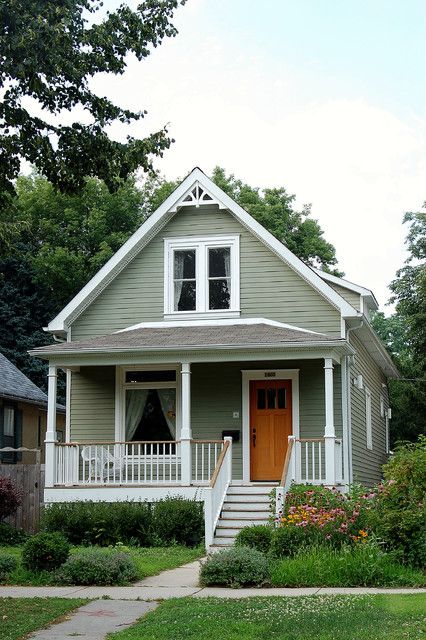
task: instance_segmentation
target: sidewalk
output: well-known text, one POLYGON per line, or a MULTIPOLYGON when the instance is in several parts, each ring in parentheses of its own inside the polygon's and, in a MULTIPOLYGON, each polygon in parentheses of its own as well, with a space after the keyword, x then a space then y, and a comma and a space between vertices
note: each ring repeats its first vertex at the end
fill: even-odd
POLYGON ((328 594, 332 595, 343 594, 347 595, 362 594, 395 594, 426 593, 426 588, 421 589, 405 588, 327 588, 323 587, 301 588, 245 588, 237 589, 218 587, 199 587, 198 581, 200 561, 196 561, 172 570, 165 571, 156 576, 149 577, 131 586, 125 587, 74 586, 66 587, 34 587, 0 586, 0 597, 43 597, 84 598, 93 599, 108 598, 112 600, 134 600, 151 601, 190 596, 198 597, 242 598, 258 596, 276 596, 293 597, 319 594, 323 595, 328 594))

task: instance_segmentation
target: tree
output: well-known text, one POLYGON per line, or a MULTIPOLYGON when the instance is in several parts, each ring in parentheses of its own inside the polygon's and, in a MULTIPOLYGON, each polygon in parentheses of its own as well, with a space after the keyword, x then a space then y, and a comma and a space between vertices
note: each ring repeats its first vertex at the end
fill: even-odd
MULTIPOLYGON (((335 268, 337 261, 333 245, 326 241, 323 236, 323 232, 318 222, 310 217, 311 211, 310 205, 305 205, 301 212, 296 211, 293 204, 296 197, 287 193, 284 187, 273 189, 266 189, 261 191, 244 183, 233 175, 227 176, 225 170, 220 167, 215 167, 211 178, 217 185, 294 253, 309 265, 318 267, 335 275, 339 276, 344 275, 335 268)), ((142 189, 143 209, 146 216, 152 213, 178 185, 180 181, 168 181, 158 176, 146 180, 142 189)))
POLYGON ((389 317, 385 317, 383 313, 377 313, 373 319, 373 326, 394 358, 401 373, 401 379, 391 380, 389 385, 390 399, 393 410, 391 425, 391 434, 392 442, 399 440, 415 441, 419 434, 425 433, 426 399, 426 246, 426 215, 424 211, 406 213, 402 222, 410 224, 406 240, 409 255, 403 267, 397 271, 396 277, 390 284, 392 295, 389 302, 396 303, 395 313, 389 317))
POLYGON ((139 167, 151 172, 153 157, 162 155, 172 142, 165 128, 142 139, 128 138, 124 144, 108 138, 107 128, 114 122, 128 123, 145 117, 146 111, 134 112, 117 106, 105 97, 98 96, 90 88, 89 80, 97 73, 123 74, 129 53, 142 60, 167 37, 175 36, 177 31, 170 21, 177 6, 186 0, 146 0, 134 11, 124 4, 96 24, 92 15, 102 6, 101 0, 64 0, 57 2, 42 0, 3 0, 0 5, 0 54, 1 58, 0 87, 4 93, 0 108, 0 198, 14 191, 13 181, 19 175, 21 158, 25 158, 57 187, 66 192, 76 192, 81 189, 87 176, 96 176, 102 179, 110 190, 116 190, 121 182, 139 167), (57 115, 76 108, 83 109, 90 118, 88 125, 76 120, 70 125, 57 124, 57 115), (31 115, 28 105, 32 101, 40 115, 31 115))

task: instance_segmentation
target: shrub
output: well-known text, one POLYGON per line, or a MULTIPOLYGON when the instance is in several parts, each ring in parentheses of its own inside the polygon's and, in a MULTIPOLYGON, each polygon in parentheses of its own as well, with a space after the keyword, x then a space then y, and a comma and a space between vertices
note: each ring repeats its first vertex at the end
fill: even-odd
POLYGON ((271 571, 271 581, 275 586, 290 587, 341 587, 372 586, 393 587, 401 586, 422 587, 426 586, 426 576, 421 572, 398 564, 392 555, 384 552, 377 544, 372 542, 365 544, 358 544, 351 547, 347 546, 337 550, 321 546, 304 549, 292 557, 285 558, 273 565, 271 571))
POLYGON ((22 495, 10 478, 1 476, 0 479, 0 522, 7 517, 14 514, 21 503, 22 495))
POLYGON ((23 547, 22 562, 23 566, 32 571, 42 571, 44 570, 51 571, 57 568, 66 561, 69 555, 70 548, 67 539, 59 533, 50 533, 42 532, 33 536, 27 540, 23 547))
POLYGON ((144 502, 122 502, 114 503, 85 501, 72 503, 59 503, 51 505, 44 510, 42 524, 44 529, 49 532, 60 531, 65 535, 72 544, 78 545, 82 544, 91 545, 97 544, 103 546, 114 545, 120 542, 144 547, 151 546, 153 541, 152 512, 150 505, 144 502))
POLYGON ((138 578, 137 569, 130 555, 121 551, 117 551, 112 549, 85 549, 71 555, 58 571, 55 576, 55 582, 66 585, 124 585, 138 578))
POLYGON ((300 549, 316 543, 315 542, 311 534, 303 528, 294 526, 283 526, 274 530, 271 540, 270 551, 271 556, 275 558, 282 558, 296 554, 300 549))
POLYGON ((4 522, 0 522, 0 545, 18 545, 23 543, 28 538, 28 534, 22 529, 17 529, 8 523, 4 522))
POLYGON ((220 551, 209 556, 206 562, 202 565, 200 573, 200 583, 203 585, 221 585, 234 587, 249 586, 260 586, 269 583, 270 579, 269 563, 265 555, 253 548, 241 546, 233 547, 232 548, 220 551))
POLYGON ((168 497, 153 504, 153 527, 159 543, 176 543, 188 546, 197 546, 204 535, 204 521, 202 504, 193 500, 189 500, 182 497, 168 497))
POLYGON ((374 510, 372 514, 372 525, 377 535, 384 540, 388 548, 399 551, 403 560, 414 565, 422 567, 426 567, 426 436, 420 436, 417 443, 408 443, 398 446, 393 457, 383 468, 385 481, 379 486, 374 510))
POLYGON ((273 531, 272 527, 267 525, 256 525, 242 528, 236 536, 235 543, 238 546, 244 546, 256 549, 263 553, 268 553, 270 548, 273 531))
POLYGON ((6 580, 11 573, 16 569, 17 565, 17 561, 16 557, 11 554, 5 553, 0 553, 0 582, 6 580))

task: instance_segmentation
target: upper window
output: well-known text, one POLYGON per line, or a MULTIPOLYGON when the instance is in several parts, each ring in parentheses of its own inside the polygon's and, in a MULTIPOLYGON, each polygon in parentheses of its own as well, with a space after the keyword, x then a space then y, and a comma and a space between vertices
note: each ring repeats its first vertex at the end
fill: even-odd
POLYGON ((210 313, 239 312, 239 236, 219 236, 213 237, 182 239, 165 239, 165 314, 173 314, 210 313))

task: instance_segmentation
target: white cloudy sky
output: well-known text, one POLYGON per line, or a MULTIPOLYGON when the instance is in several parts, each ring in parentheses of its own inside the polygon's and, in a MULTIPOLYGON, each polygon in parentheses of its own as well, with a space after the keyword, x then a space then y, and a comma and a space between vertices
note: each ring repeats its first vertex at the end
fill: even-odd
MULTIPOLYGON (((422 0, 262 0, 191 0, 175 14, 179 35, 163 44, 143 63, 129 60, 128 71, 120 78, 97 77, 94 87, 124 106, 148 109, 146 120, 133 126, 130 133, 142 136, 167 124, 176 144, 155 165, 168 178, 184 177, 196 164, 208 174, 217 163, 255 187, 282 186, 297 196, 297 204, 310 203, 327 237, 336 247, 339 265, 349 279, 373 289, 382 307, 390 295, 387 286, 405 258, 403 243, 406 231, 401 224, 404 211, 419 209, 426 197, 426 109, 425 56, 426 3, 422 0)), ((114 8, 119 2, 106 0, 106 8, 114 8)))

